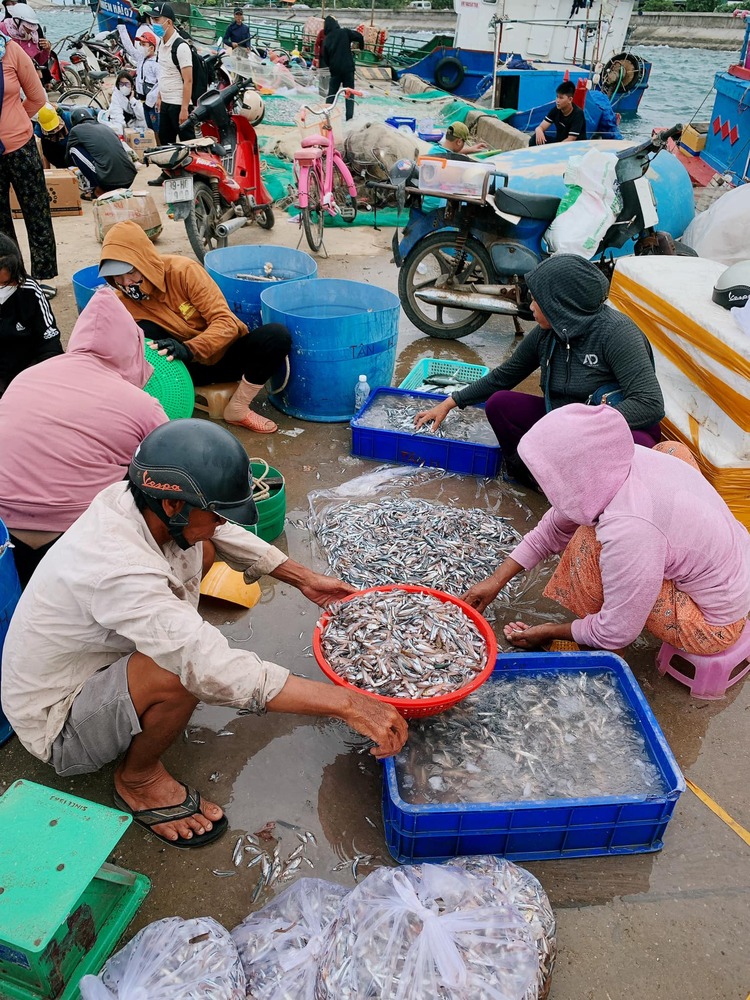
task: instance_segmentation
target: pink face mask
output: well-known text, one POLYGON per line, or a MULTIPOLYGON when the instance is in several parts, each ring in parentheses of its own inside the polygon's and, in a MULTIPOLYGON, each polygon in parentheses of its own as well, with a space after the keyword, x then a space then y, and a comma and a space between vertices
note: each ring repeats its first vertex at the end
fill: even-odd
POLYGON ((19 36, 21 39, 33 41, 34 43, 38 43, 38 26, 27 22, 21 21, 16 23, 19 36))

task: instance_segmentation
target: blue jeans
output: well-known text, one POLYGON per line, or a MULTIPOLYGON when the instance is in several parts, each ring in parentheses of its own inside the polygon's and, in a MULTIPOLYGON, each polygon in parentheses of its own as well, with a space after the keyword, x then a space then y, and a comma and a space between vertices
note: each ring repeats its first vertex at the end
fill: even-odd
POLYGON ((159 130, 159 113, 153 108, 148 107, 144 102, 144 114, 147 127, 153 130, 158 140, 159 130))

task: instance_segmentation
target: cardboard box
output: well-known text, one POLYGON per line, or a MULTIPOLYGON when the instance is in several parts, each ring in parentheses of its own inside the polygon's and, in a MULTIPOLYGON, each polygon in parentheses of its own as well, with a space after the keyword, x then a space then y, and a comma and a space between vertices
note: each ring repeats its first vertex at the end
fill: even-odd
MULTIPOLYGON (((70 169, 54 169, 44 170, 45 179, 49 197, 52 217, 81 216, 82 210, 79 186, 76 174, 70 169)), ((10 194, 10 201, 13 219, 22 219, 23 216, 15 193, 11 187, 10 194)))
POLYGON ((124 131, 124 138, 126 143, 135 153, 139 161, 143 162, 143 154, 144 150, 153 148, 158 145, 158 141, 154 132, 150 129, 141 130, 141 129, 126 128, 124 131))
POLYGON ((707 122, 695 122, 686 126, 678 144, 682 150, 691 155, 696 156, 705 148, 709 126, 707 122))
POLYGON ((155 240, 162 232, 162 224, 158 208, 152 194, 146 191, 134 191, 121 189, 114 192, 110 192, 94 200, 93 205, 96 236, 98 242, 102 244, 105 234, 117 223, 125 221, 133 221, 143 229, 151 240, 155 240))

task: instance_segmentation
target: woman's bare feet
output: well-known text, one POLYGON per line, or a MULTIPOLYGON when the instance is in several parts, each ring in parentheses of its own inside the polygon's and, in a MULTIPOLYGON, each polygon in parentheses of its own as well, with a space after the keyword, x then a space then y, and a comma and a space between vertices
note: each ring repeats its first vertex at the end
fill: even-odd
MULTIPOLYGON (((117 769, 114 776, 115 787, 118 794, 134 812, 153 809, 159 809, 182 804, 186 798, 185 786, 171 776, 160 761, 148 777, 129 775, 123 764, 117 769)), ((154 833, 169 840, 190 839, 210 831, 223 815, 222 809, 213 802, 201 799, 200 812, 186 818, 167 822, 151 827, 154 833)))

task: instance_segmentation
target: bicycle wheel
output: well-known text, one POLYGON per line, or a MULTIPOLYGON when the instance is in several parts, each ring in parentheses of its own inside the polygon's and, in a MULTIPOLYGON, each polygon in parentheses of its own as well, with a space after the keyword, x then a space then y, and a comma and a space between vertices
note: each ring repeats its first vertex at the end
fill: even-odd
POLYGON ((86 107, 95 108, 101 110, 106 110, 108 106, 106 98, 102 92, 93 93, 84 89, 76 89, 65 90, 61 94, 58 103, 72 105, 78 107, 86 107))
POLYGON ((302 218, 305 235, 309 246, 314 252, 319 250, 323 242, 324 224, 324 209, 322 203, 322 197, 319 178, 315 170, 310 169, 307 175, 307 185, 308 203, 307 207, 301 209, 302 218))
POLYGON ((334 162, 333 169, 333 195, 335 204, 340 215, 348 224, 352 224, 356 219, 358 208, 356 199, 350 195, 348 184, 342 173, 338 164, 334 162))

